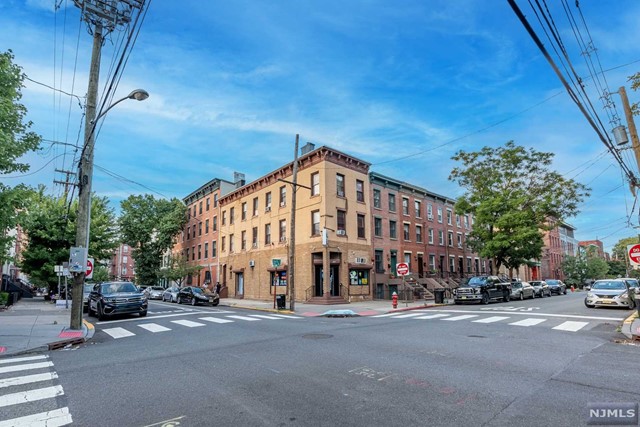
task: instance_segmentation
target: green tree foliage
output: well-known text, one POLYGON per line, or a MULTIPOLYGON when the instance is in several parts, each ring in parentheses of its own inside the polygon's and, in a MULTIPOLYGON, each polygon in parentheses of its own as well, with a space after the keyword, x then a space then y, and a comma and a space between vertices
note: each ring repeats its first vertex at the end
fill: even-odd
POLYGON ((571 256, 566 256, 562 262, 562 268, 565 275, 567 284, 580 287, 588 281, 597 280, 606 278, 609 273, 609 264, 603 259, 598 256, 597 249, 592 247, 587 249, 586 253, 581 251, 579 255, 575 257, 571 256))
POLYGON ((199 272, 203 267, 199 265, 189 265, 188 260, 183 256, 179 256, 171 259, 169 268, 163 269, 160 271, 159 276, 174 282, 179 286, 182 286, 182 281, 188 276, 199 272))
MULTIPOLYGON (((606 262, 609 266, 608 277, 612 278, 621 277, 627 277, 627 266, 624 261, 616 260, 606 262)), ((638 277, 638 272, 632 270, 629 277, 638 277)))
POLYGON ((459 151, 452 159, 462 163, 461 167, 454 168, 448 178, 465 189, 466 193, 457 200, 455 208, 457 214, 472 214, 474 221, 473 231, 469 235, 468 244, 472 250, 483 257, 492 259, 497 270, 503 265, 511 271, 531 260, 540 258, 543 245, 543 231, 551 229, 559 222, 578 213, 578 206, 589 193, 586 187, 555 172, 550 169, 554 154, 541 152, 518 146, 511 141, 498 148, 485 147, 476 152, 459 151))
MULTIPOLYGON (((631 76, 627 79, 631 82, 631 88, 635 91, 639 89, 640 89, 640 72, 639 72, 631 76)), ((640 115, 640 103, 635 102, 637 103, 632 103, 631 108, 634 115, 640 115)))
POLYGON ((123 242, 134 248, 132 254, 136 264, 136 279, 139 285, 156 285, 161 264, 163 254, 173 246, 175 236, 181 231, 187 221, 186 208, 182 202, 175 198, 170 200, 156 199, 150 195, 131 196, 120 203, 122 212, 119 222, 123 242))
MULTIPOLYGON (((19 102, 22 97, 21 88, 23 87, 24 75, 21 68, 14 63, 14 56, 10 50, 0 54, 0 174, 5 174, 17 172, 23 173, 29 170, 29 165, 17 161, 27 152, 37 150, 41 140, 40 136, 28 130, 33 123, 29 121, 25 122, 25 117, 27 113, 26 107, 19 102)), ((21 222, 20 215, 25 206, 27 188, 22 185, 12 188, 0 183, 0 264, 4 263, 4 258, 13 240, 6 232, 21 222)))
POLYGON ((106 266, 100 265, 96 265, 93 272, 93 276, 91 280, 92 282, 97 283, 104 282, 109 280, 109 271, 106 266))
POLYGON ((636 236, 634 237, 630 237, 624 238, 620 240, 614 245, 612 253, 612 258, 626 262, 628 256, 627 249, 628 245, 631 245, 640 243, 640 239, 636 236))
MULTIPOLYGON (((57 285, 57 277, 54 272, 54 266, 69 261, 70 247, 75 244, 75 229, 77 206, 77 201, 69 206, 64 199, 59 199, 46 194, 45 186, 40 186, 37 192, 33 192, 28 202, 29 207, 24 218, 23 227, 28 237, 28 244, 23 256, 20 266, 30 277, 33 282, 39 284, 49 284, 54 289, 57 285)), ((98 260, 103 259, 109 259, 118 243, 116 237, 116 220, 114 211, 108 205, 108 200, 94 195, 92 199, 92 207, 90 231, 89 256, 98 260)))

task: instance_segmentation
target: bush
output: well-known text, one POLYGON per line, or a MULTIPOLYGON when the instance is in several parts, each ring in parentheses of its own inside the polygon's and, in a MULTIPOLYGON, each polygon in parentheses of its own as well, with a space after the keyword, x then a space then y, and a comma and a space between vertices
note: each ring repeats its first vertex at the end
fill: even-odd
POLYGON ((7 305, 9 297, 9 293, 5 292, 0 292, 0 306, 2 306, 7 305))

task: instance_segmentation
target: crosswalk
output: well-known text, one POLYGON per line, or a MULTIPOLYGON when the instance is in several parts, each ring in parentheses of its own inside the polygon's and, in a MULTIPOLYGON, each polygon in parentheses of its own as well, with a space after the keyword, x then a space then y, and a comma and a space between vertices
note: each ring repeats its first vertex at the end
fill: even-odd
MULTIPOLYGON (((100 330, 114 339, 117 339, 136 336, 139 333, 157 333, 168 332, 178 328, 192 328, 205 327, 209 325, 215 324, 219 325, 237 322, 247 322, 270 321, 290 319, 302 319, 303 317, 291 315, 275 314, 253 314, 245 315, 229 314, 222 316, 212 316, 198 317, 194 320, 183 319, 173 320, 169 320, 164 317, 169 322, 163 325, 154 322, 153 318, 149 318, 143 323, 138 323, 125 327, 122 326, 101 328, 100 330)), ((108 325, 109 321, 103 324, 108 325)))
POLYGON ((438 320, 450 322, 465 321, 482 324, 505 323, 511 326, 524 327, 530 327, 544 324, 550 326, 552 330, 572 332, 576 332, 585 328, 589 323, 588 321, 566 320, 560 319, 556 317, 549 318, 539 317, 528 317, 524 318, 511 316, 489 316, 490 313, 470 314, 460 314, 455 312, 449 313, 435 313, 424 310, 421 310, 410 313, 389 313, 371 316, 373 318, 403 319, 420 320, 438 320))
POLYGON ((58 376, 53 368, 53 364, 46 355, 35 355, 33 356, 18 356, 0 359, 0 427, 16 427, 37 426, 48 427, 64 426, 72 423, 72 417, 67 407, 58 407, 59 398, 65 394, 61 385, 57 384, 58 376))

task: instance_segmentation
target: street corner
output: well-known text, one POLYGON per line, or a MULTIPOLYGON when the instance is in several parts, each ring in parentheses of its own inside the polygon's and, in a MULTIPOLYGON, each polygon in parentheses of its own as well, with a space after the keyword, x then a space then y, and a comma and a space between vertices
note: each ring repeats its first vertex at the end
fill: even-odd
POLYGON ((640 321, 637 310, 635 311, 625 319, 622 324, 621 331, 628 339, 639 340, 640 338, 640 321))
POLYGON ((329 310, 319 315, 323 317, 336 318, 354 317, 358 317, 361 315, 350 309, 341 310, 337 310, 333 309, 335 310, 329 310))
POLYGON ((95 332, 95 326, 90 322, 85 319, 83 319, 83 330, 87 329, 84 337, 86 341, 92 338, 95 332))

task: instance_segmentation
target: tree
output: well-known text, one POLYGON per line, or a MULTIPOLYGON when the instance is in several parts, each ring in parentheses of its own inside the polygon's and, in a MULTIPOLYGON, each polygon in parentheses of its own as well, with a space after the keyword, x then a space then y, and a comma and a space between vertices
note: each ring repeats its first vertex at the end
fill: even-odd
MULTIPOLYGON (((34 191, 28 201, 29 208, 25 211, 23 226, 28 238, 28 243, 19 266, 30 276, 31 280, 37 283, 47 284, 54 289, 57 285, 57 277, 54 272, 53 267, 69 260, 70 248, 75 244, 75 237, 77 201, 68 206, 65 200, 45 194, 46 188, 40 185, 38 191, 34 191)), ((108 205, 108 199, 92 195, 92 216, 90 226, 89 256, 99 259, 108 259, 117 245, 115 224, 116 220, 114 211, 108 205)))
POLYGON ((203 267, 199 265, 189 265, 188 260, 183 256, 179 256, 177 257, 172 257, 170 263, 169 267, 160 271, 159 276, 167 279, 171 281, 176 282, 178 286, 182 286, 182 283, 185 277, 199 272, 203 267))
POLYGON ((138 284, 151 286, 157 283, 162 257, 165 252, 173 246, 175 237, 187 222, 186 207, 182 202, 174 198, 170 200, 156 199, 150 195, 141 195, 139 196, 131 196, 121 202, 121 209, 122 213, 119 222, 123 242, 127 244, 133 248, 132 254, 136 264, 136 276, 138 284))
MULTIPOLYGON (((629 77, 628 81, 632 82, 631 83, 631 87, 634 91, 640 89, 640 72, 637 73, 629 77)), ((640 103, 633 103, 631 106, 632 111, 634 115, 640 115, 640 103)))
POLYGON ((497 271, 503 264, 510 272, 529 261, 541 257, 543 242, 543 231, 551 229, 566 218, 577 214, 579 205, 588 194, 588 188, 549 169, 554 155, 517 146, 511 141, 498 148, 485 147, 477 152, 458 151, 452 158, 463 165, 452 170, 449 179, 456 182, 467 191, 456 201, 455 210, 457 214, 473 214, 474 226, 466 244, 482 257, 493 259, 497 271))
POLYGON ((628 257, 627 249, 628 245, 632 245, 640 243, 640 240, 638 236, 630 237, 624 238, 618 241, 614 246, 612 252, 612 256, 614 259, 621 260, 626 262, 628 257))
MULTIPOLYGON (((21 88, 25 77, 20 66, 13 63, 14 57, 11 50, 0 54, 0 174, 19 172, 23 173, 29 170, 29 164, 18 162, 18 159, 28 152, 36 150, 42 138, 29 130, 33 123, 24 121, 27 112, 26 107, 19 102, 22 97, 21 88)), ((25 206, 27 187, 21 185, 13 188, 0 183, 0 264, 3 264, 13 238, 7 232, 20 223, 20 215, 25 206)))
MULTIPOLYGON (((608 276, 613 278, 618 277, 627 277, 627 267, 625 261, 614 260, 607 262, 609 268, 608 272, 608 276)), ((629 277, 638 277, 636 271, 632 270, 629 277)))
POLYGON ((93 276, 91 280, 96 283, 104 282, 109 280, 109 271, 106 266, 100 265, 96 265, 93 272, 93 276))
POLYGON ((603 259, 598 256, 597 248, 591 247, 584 252, 582 250, 577 257, 566 256, 563 260, 561 265, 566 278, 566 283, 577 287, 582 285, 589 280, 597 280, 605 278, 609 272, 609 264, 603 259))

